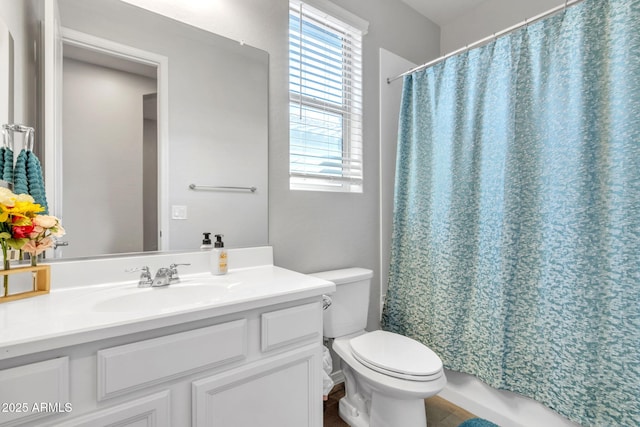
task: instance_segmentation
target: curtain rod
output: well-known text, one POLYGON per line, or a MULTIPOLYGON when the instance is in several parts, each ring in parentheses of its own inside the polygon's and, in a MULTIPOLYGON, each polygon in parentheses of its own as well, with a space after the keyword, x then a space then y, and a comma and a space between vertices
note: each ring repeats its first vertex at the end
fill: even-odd
POLYGON ((465 46, 459 49, 444 55, 424 64, 411 69, 403 73, 391 78, 387 77, 387 83, 389 84, 398 79, 417 71, 428 68, 449 58, 485 44, 507 34, 557 13, 583 1, 584 0, 565 0, 564 4, 555 7, 531 18, 525 20, 515 25, 472 43, 465 46))

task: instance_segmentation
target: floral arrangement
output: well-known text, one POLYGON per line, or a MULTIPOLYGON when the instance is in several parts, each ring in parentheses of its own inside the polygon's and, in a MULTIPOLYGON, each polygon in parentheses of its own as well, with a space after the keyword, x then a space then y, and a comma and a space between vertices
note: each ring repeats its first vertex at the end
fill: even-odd
MULTIPOLYGON (((32 266, 36 264, 37 256, 49 248, 53 247, 54 242, 53 237, 60 237, 66 234, 57 217, 48 215, 39 215, 45 210, 42 206, 34 202, 34 198, 26 194, 15 194, 7 188, 0 187, 0 246, 2 250, 5 269, 9 269, 8 250, 12 248, 30 254, 32 266)), ((7 292, 6 274, 5 277, 5 296, 7 292)))
POLYGON ((0 188, 0 243, 5 260, 7 248, 14 248, 30 254, 33 259, 47 249, 53 247, 53 237, 60 237, 66 234, 57 217, 48 215, 39 215, 45 209, 35 202, 31 196, 26 194, 17 195, 5 188, 0 188))

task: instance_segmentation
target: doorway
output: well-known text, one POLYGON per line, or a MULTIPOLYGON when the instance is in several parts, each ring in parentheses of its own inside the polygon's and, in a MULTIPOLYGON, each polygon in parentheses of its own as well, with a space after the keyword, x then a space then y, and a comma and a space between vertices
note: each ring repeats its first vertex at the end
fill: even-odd
POLYGON ((166 67, 166 58, 158 56, 63 28, 61 143, 58 147, 62 165, 59 186, 60 204, 54 211, 61 218, 67 232, 68 246, 57 250, 56 257, 78 257, 160 250, 166 247, 162 238, 163 214, 162 201, 166 194, 166 186, 160 166, 165 157, 166 132, 165 105, 161 102, 162 66, 166 67))

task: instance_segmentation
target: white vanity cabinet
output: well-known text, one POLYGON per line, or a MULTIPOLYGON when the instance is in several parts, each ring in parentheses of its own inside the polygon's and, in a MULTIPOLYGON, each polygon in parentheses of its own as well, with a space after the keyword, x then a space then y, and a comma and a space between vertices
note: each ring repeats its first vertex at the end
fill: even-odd
POLYGON ((164 321, 165 325, 123 335, 106 334, 106 338, 0 360, 0 405, 14 404, 0 409, 0 426, 120 426, 305 427, 320 427, 322 423, 321 361, 322 353, 322 303, 320 294, 295 300, 268 304, 237 312, 228 307, 225 314, 185 321, 164 321))

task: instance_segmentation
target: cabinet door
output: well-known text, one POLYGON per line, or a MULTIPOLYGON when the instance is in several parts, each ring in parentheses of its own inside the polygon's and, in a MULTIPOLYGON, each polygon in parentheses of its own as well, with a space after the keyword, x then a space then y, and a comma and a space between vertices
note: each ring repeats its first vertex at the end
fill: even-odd
POLYGON ((164 391, 142 398, 133 400, 129 402, 93 412, 63 423, 56 424, 57 427, 165 427, 169 427, 170 395, 169 391, 164 391))
POLYGON ((0 426, 10 426, 19 425, 24 422, 69 411, 69 357, 63 357, 7 369, 0 370, 0 426))
POLYGON ((310 345, 256 362, 252 364, 197 381, 192 384, 193 426, 198 427, 256 427, 320 427, 322 423, 322 396, 320 376, 321 366, 321 345, 310 345))

